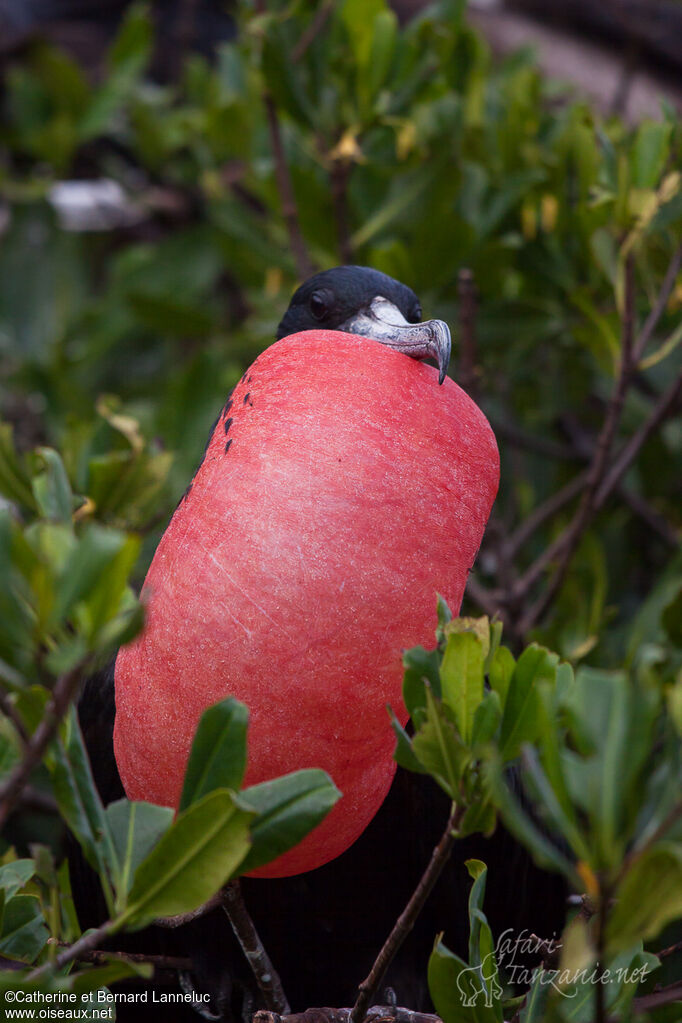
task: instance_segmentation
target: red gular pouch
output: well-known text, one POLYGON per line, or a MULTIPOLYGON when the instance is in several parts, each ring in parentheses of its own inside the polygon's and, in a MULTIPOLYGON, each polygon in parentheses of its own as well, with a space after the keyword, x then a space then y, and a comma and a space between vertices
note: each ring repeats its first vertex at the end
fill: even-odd
POLYGON ((148 615, 143 634, 119 652, 116 667, 115 755, 128 798, 177 807, 193 736, 203 710, 230 695, 249 706, 247 785, 258 783, 301 768, 326 769, 343 795, 330 814, 301 844, 254 873, 264 877, 286 876, 314 869, 341 854, 356 840, 380 807, 393 779, 395 740, 386 707, 389 703, 404 724, 402 650, 416 645, 433 646, 438 592, 457 613, 499 484, 499 457, 492 429, 474 402, 449 377, 439 387, 437 370, 368 338, 334 331, 313 330, 287 336, 261 354, 236 387, 215 428, 202 463, 159 544, 143 588, 148 615))

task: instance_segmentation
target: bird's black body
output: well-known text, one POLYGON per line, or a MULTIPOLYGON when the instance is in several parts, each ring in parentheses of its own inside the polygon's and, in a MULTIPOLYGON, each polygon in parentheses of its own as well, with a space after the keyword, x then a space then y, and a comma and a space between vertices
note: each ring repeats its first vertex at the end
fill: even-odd
MULTIPOLYGON (((282 879, 243 879, 244 898, 295 1012, 316 1005, 346 1006, 353 1004, 358 984, 366 976, 381 945, 417 883, 444 828, 450 805, 430 778, 399 771, 387 799, 363 835, 341 857, 309 873, 282 879)), ((548 938, 563 922, 563 888, 556 880, 533 869, 527 856, 507 835, 500 831, 490 840, 463 841, 383 983, 394 989, 398 1003, 420 1011, 429 1007, 426 977, 427 960, 437 932, 444 931, 446 944, 466 957, 468 934, 467 902, 470 883, 463 861, 472 856, 485 860, 490 866, 486 906, 495 934, 511 926, 518 932, 525 928, 548 938)), ((247 1018, 259 1005, 254 985, 225 915, 218 910, 188 927, 172 932, 157 929, 134 936, 138 950, 167 952, 192 959, 191 984, 213 996, 212 1009, 223 1019, 247 1018)), ((378 272, 358 267, 345 267, 317 275, 297 290, 279 328, 277 337, 312 328, 338 329, 369 308, 378 296, 403 318, 402 331, 421 317, 418 299, 410 289, 378 272)), ((124 795, 113 754, 114 684, 113 663, 88 681, 78 709, 99 792, 106 803, 124 795)), ((84 927, 100 923, 94 889, 96 878, 80 860, 72 870, 78 911, 84 927)), ((151 1019, 149 1005, 141 1017, 127 1006, 119 1011, 120 1020, 151 1019)), ((191 1010, 175 1008, 172 1020, 196 1018, 191 1010)))

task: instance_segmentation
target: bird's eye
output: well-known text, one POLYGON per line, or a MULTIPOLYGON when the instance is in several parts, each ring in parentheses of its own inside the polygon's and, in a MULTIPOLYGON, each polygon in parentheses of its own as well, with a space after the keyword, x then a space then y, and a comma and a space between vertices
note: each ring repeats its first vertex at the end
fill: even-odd
POLYGON ((410 323, 419 323, 422 319, 422 309, 420 304, 417 303, 411 307, 409 314, 408 319, 410 323))
POLYGON ((313 292, 310 298, 309 303, 310 312, 315 319, 320 320, 324 319, 328 311, 328 303, 326 297, 320 292, 313 292))

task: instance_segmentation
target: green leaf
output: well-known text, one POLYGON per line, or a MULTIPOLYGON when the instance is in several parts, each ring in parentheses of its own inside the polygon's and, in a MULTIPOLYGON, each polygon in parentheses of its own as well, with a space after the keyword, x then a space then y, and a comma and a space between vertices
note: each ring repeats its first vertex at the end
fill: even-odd
POLYGON ((245 772, 247 755, 246 740, 249 713, 247 707, 234 698, 228 698, 207 709, 202 715, 194 737, 185 775, 179 810, 184 810, 192 803, 197 802, 216 788, 239 790, 245 772))
POLYGON ((508 761, 517 757, 524 742, 535 742, 539 732, 539 698, 537 687, 543 680, 555 684, 559 656, 535 644, 531 644, 522 654, 517 662, 510 682, 504 707, 500 736, 500 749, 503 760, 508 761))
POLYGON ((473 721, 471 741, 472 747, 484 745, 493 740, 502 717, 502 710, 498 693, 493 690, 485 692, 481 702, 476 709, 473 721))
POLYGON ((682 849, 671 843, 660 843, 639 856, 627 873, 617 892, 617 899, 607 921, 607 944, 612 953, 623 949, 640 940, 646 941, 655 938, 666 925, 682 915, 682 849))
POLYGON ((238 804, 257 813, 250 826, 252 846, 239 869, 240 874, 251 871, 269 862, 295 846, 324 819, 342 795, 325 772, 318 769, 304 769, 243 790, 239 795, 238 804))
POLYGON ((484 687, 483 668, 485 654, 479 637, 474 632, 466 631, 458 633, 449 633, 440 671, 443 701, 451 708, 461 736, 465 744, 470 744, 475 713, 482 700, 484 687))
POLYGON ((35 873, 35 865, 33 859, 18 859, 4 865, 0 869, 0 888, 4 892, 5 900, 10 900, 20 889, 24 887, 35 873))
POLYGON ((506 647, 499 647, 494 653, 489 668, 489 680, 491 688, 498 694, 502 708, 504 707, 516 663, 512 654, 506 647))
POLYGON ((501 761, 491 757, 485 765, 485 775, 495 802, 499 809, 506 828, 528 849, 538 866, 562 873, 577 890, 581 890, 582 883, 571 861, 561 852, 529 817, 512 791, 505 776, 501 761))
POLYGON ((10 501, 14 502, 22 508, 35 512, 37 508, 36 500, 32 490, 31 477, 17 455, 14 444, 12 427, 8 424, 0 422, 0 493, 10 501))
POLYGON ((534 974, 534 979, 531 987, 525 998, 525 1003, 520 1013, 519 1023, 544 1023, 548 997, 551 989, 551 985, 548 974, 543 969, 535 969, 534 974))
POLYGON ((426 717, 412 741, 413 752, 419 761, 453 800, 457 801, 459 793, 459 784, 471 754, 463 744, 454 725, 447 717, 442 704, 436 701, 430 689, 426 688, 427 710, 426 717))
POLYGON ((162 836, 171 826, 175 812, 170 808, 142 802, 132 802, 126 799, 121 799, 108 805, 105 814, 111 835, 116 858, 116 868, 114 872, 114 884, 117 892, 118 902, 122 907, 125 903, 125 897, 130 889, 135 872, 140 864, 151 852, 162 836))
POLYGON ((645 189, 651 189, 655 188, 669 156, 672 125, 664 121, 651 121, 647 120, 640 125, 636 134, 632 156, 633 172, 633 184, 636 188, 645 189))
POLYGON ((93 779, 75 708, 71 706, 65 723, 62 727, 47 762, 51 774, 54 794, 62 816, 77 839, 90 865, 99 872, 107 895, 106 880, 110 870, 116 869, 117 859, 108 821, 93 779))
POLYGON ((483 966, 469 966, 461 959, 445 947, 439 937, 436 942, 428 963, 428 979, 429 991, 437 1013, 444 1023, 497 1023, 500 1017, 494 1005, 503 992, 498 983, 493 996, 486 984, 487 977, 497 976, 497 968, 494 964, 488 972, 489 961, 483 966))
POLYGON ((249 848, 249 823, 253 815, 237 807, 230 793, 218 789, 183 812, 137 869, 129 896, 127 909, 116 921, 117 927, 140 929, 159 917, 179 915, 196 909, 213 896, 241 864, 249 848))
POLYGON ((74 503, 73 496, 66 472, 60 456, 55 450, 46 447, 37 449, 45 465, 45 471, 34 478, 32 483, 33 491, 40 512, 46 519, 71 525, 74 503))
POLYGON ((403 701, 416 726, 419 721, 419 714, 426 709, 426 683, 430 686, 436 698, 440 698, 441 694, 440 669, 440 658, 437 650, 428 651, 421 647, 416 647, 406 651, 403 655, 404 676, 403 681, 403 701))
POLYGON ((62 621, 77 603, 88 598, 98 586, 109 587, 107 573, 126 544, 131 543, 123 532, 102 527, 93 523, 87 529, 67 560, 59 579, 56 602, 53 615, 55 621, 62 621))
POLYGON ((3 918, 3 928, 0 937, 0 954, 13 959, 33 964, 46 945, 49 933, 45 925, 38 898, 26 895, 17 895, 6 903, 3 918))
MULTIPOLYGON (((392 726, 397 738, 396 748, 394 754, 394 758, 399 765, 407 770, 417 773, 429 774, 428 770, 420 763, 413 751, 411 738, 402 726, 393 711, 389 708, 392 726)), ((682 696, 679 702, 682 704, 682 696)), ((679 690, 682 692, 682 685, 679 690)))

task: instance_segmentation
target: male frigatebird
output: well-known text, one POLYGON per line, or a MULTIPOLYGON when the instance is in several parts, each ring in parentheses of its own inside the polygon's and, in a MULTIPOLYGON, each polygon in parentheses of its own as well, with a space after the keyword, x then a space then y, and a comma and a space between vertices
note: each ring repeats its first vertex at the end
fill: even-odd
MULTIPOLYGON (((358 838, 382 801, 393 773, 390 738, 367 758, 373 802, 354 774, 323 755, 339 739, 338 714, 363 718, 362 696, 369 687, 367 661, 378 662, 377 683, 384 685, 390 656, 392 689, 370 694, 381 713, 365 714, 369 738, 388 722, 383 705, 399 703, 400 648, 434 635, 436 589, 445 590, 456 611, 497 487, 497 451, 485 418, 446 376, 451 344, 447 326, 437 319, 422 323, 420 302, 410 288, 370 268, 347 266, 320 273, 298 288, 277 331, 278 340, 244 376, 218 419, 190 492, 164 536, 147 581, 150 615, 143 638, 120 654, 117 669, 117 765, 113 755, 114 684, 112 667, 88 682, 79 711, 98 786, 105 801, 122 796, 119 767, 129 796, 174 804, 191 734, 200 709, 234 689, 234 664, 261 703, 252 710, 256 746, 282 770, 317 765, 330 770, 359 821, 347 828, 340 817, 318 842, 274 872, 296 877, 245 880, 245 897, 295 1007, 352 1004, 354 991, 423 868, 447 813, 434 784, 399 775, 381 811, 358 838), (318 649, 332 647, 321 674, 312 670, 310 685, 323 690, 335 663, 342 662, 335 688, 357 669, 361 687, 338 705, 330 731, 311 743, 300 763, 280 762, 273 751, 301 743, 282 733, 277 691, 292 659, 295 665, 279 702, 298 713, 306 700, 286 686, 300 681, 302 661, 292 652, 296 645, 318 649), (214 522, 227 505, 244 508, 252 546, 254 519, 266 522, 265 541, 255 549, 221 548, 222 537, 235 531, 235 520, 214 522), (315 539, 326 535, 325 551, 341 531, 345 536, 333 569, 348 566, 332 611, 325 588, 331 569, 315 539), (309 460, 310 499, 302 515, 286 516, 301 505, 301 446, 309 460), (227 590, 201 589, 211 562, 230 580, 227 590), (269 664, 252 685, 276 631, 284 662, 269 664), (310 587, 310 595, 299 601, 289 576, 297 559, 295 587, 310 587), (273 566, 262 567, 266 546, 285 579, 280 586, 273 566), (339 648, 338 604, 350 638, 339 648), (188 621, 187 656, 173 661, 188 621), (250 569, 235 581, 235 564, 241 552, 250 569), (403 358, 436 360, 438 373, 403 358), (176 593, 180 605, 167 614, 177 581, 188 585, 176 593), (194 534, 198 517, 207 516, 208 534, 194 534), (344 516, 354 517, 351 541, 344 533, 344 516), (220 603, 220 617, 212 616, 208 603, 220 603), (262 706, 274 707, 271 729, 262 706), (377 591, 378 613, 366 614, 377 591), (379 758, 381 775, 370 775, 379 758), (450 409, 441 419, 432 410, 450 409), (362 815, 356 807, 372 803, 362 815)), ((460 878, 441 883, 436 912, 429 910, 387 977, 401 1003, 416 1009, 427 1005, 425 977, 429 949, 437 930, 445 928, 455 946, 465 930, 466 878, 460 859, 460 878)), ((226 1016, 251 1007, 249 984, 223 918, 211 917, 194 925, 187 939, 197 987, 211 990, 214 1010, 226 1016)), ((306 736, 325 728, 304 715, 306 736)), ((520 897, 521 868, 508 903, 520 897)), ((505 883, 511 860, 505 850, 505 883)))

